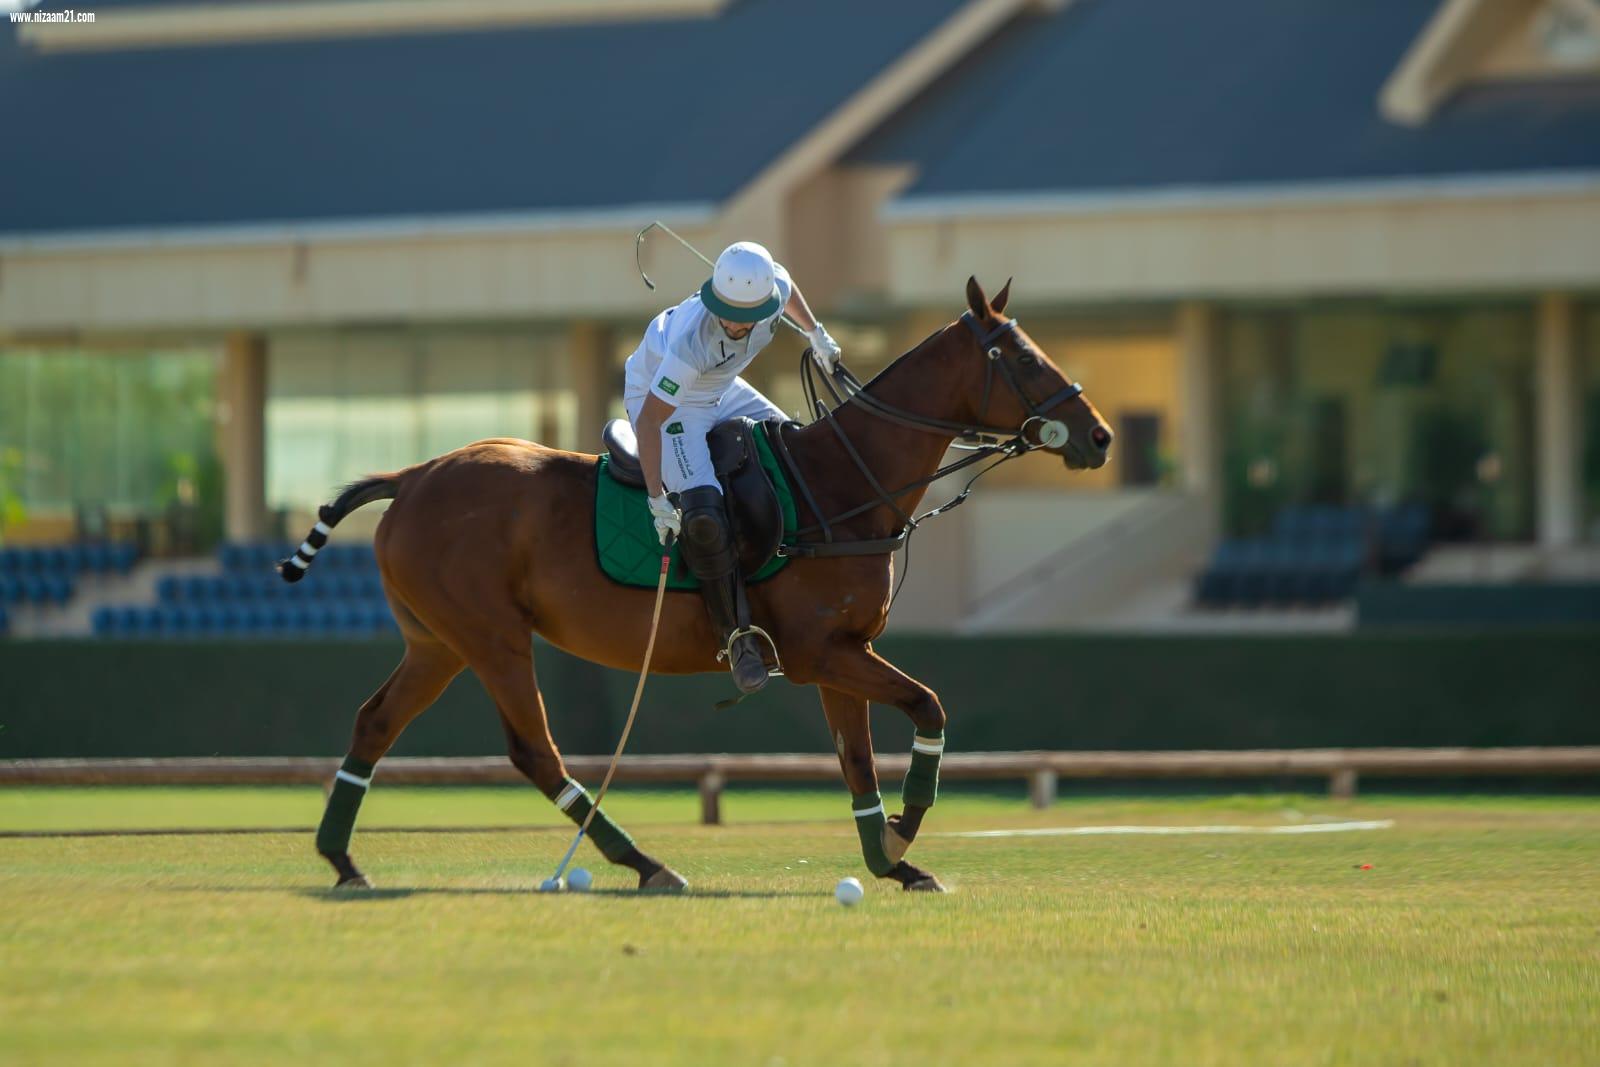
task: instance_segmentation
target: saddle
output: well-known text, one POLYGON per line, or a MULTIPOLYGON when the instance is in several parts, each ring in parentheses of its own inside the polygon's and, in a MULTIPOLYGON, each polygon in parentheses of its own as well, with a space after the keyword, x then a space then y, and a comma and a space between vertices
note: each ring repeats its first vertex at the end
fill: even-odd
MULTIPOLYGON (((775 418, 763 426, 748 418, 733 418, 716 425, 707 438, 714 471, 722 490, 738 548, 740 572, 747 577, 755 575, 776 556, 783 539, 785 514, 782 500, 760 456, 764 441, 758 444, 757 435, 776 431, 784 420, 775 418)), ((606 424, 601 434, 610 460, 605 466, 612 480, 630 488, 645 489, 634 430, 626 419, 613 419, 606 424)))

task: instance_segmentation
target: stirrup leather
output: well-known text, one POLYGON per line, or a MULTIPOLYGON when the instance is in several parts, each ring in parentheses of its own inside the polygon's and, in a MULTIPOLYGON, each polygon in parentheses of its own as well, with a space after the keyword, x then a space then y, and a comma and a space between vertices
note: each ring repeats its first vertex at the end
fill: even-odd
POLYGON ((752 624, 741 628, 736 629, 730 633, 722 650, 717 653, 717 662, 728 661, 731 665, 731 649, 735 642, 747 636, 756 636, 765 641, 772 653, 773 666, 768 672, 770 676, 782 676, 784 672, 774 639, 761 627, 752 624))

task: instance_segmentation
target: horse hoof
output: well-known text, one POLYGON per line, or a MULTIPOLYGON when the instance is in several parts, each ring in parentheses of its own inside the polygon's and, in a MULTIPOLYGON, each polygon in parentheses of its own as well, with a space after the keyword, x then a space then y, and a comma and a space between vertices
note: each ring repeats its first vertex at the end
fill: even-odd
POLYGON ((640 891, 667 893, 681 892, 686 889, 688 883, 685 879, 670 868, 663 866, 647 878, 641 878, 639 887, 640 891))
POLYGON ((945 888, 933 874, 902 861, 881 876, 885 878, 891 878, 899 882, 905 891, 932 892, 945 892, 945 888))
POLYGON ((358 873, 338 880, 334 888, 338 890, 370 890, 374 888, 370 880, 363 874, 358 873))
POLYGON ((900 835, 896 829, 893 820, 884 826, 881 836, 883 849, 891 862, 898 864, 903 860, 913 841, 900 835))

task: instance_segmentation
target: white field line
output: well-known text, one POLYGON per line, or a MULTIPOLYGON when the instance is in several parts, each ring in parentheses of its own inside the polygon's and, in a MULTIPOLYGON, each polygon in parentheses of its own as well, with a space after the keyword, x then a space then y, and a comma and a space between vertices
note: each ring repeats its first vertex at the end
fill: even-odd
POLYGON ((1392 828, 1394 819, 1332 822, 1270 827, 1234 825, 1160 826, 1136 825, 1084 826, 948 832, 937 833, 930 836, 973 838, 1138 835, 1300 834, 1377 830, 1392 828))

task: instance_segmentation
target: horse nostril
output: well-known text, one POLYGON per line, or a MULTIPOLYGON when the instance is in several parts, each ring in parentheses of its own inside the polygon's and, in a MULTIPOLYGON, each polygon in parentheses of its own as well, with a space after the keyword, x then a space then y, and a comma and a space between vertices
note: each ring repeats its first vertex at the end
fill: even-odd
POLYGON ((1103 452, 1108 450, 1113 438, 1112 432, 1102 425, 1097 425, 1090 431, 1090 438, 1094 445, 1103 452))

